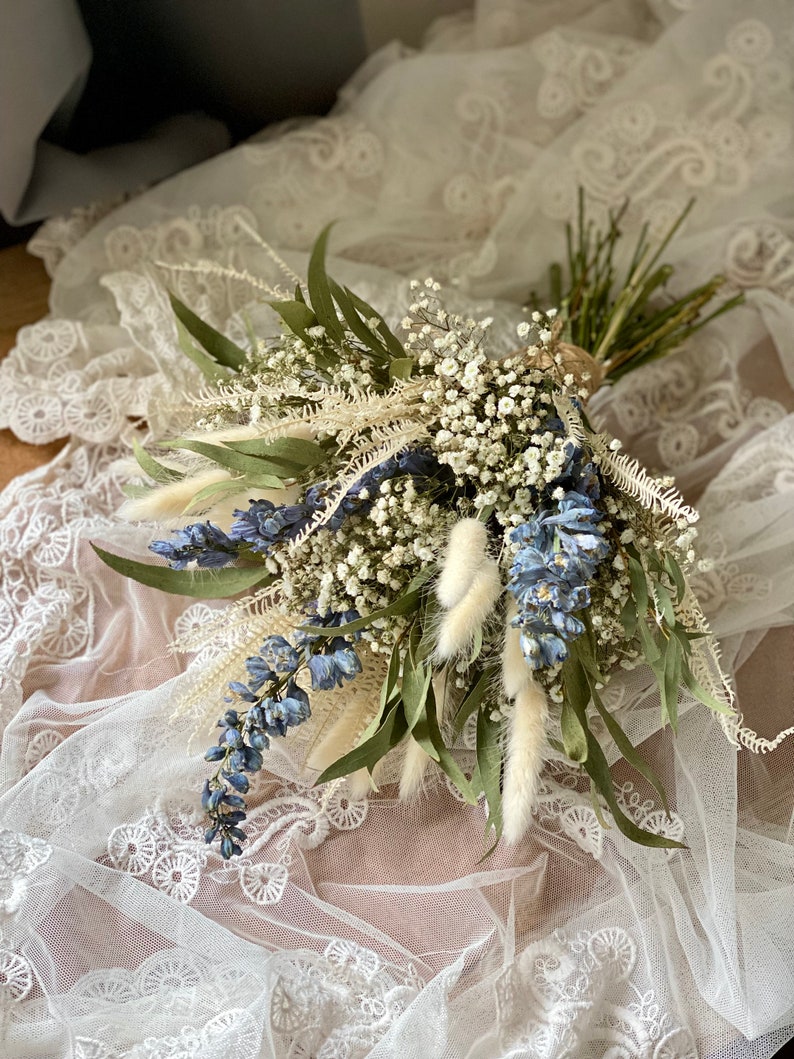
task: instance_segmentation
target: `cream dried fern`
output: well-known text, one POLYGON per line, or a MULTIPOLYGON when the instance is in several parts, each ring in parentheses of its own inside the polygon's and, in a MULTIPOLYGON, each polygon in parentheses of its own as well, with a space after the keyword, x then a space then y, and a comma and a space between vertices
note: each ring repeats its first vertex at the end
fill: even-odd
POLYGON ((612 451, 609 447, 609 439, 603 434, 591 434, 590 439, 592 450, 599 458, 601 468, 619 488, 633 497, 647 508, 675 520, 682 519, 691 524, 698 520, 699 515, 697 511, 685 503, 680 493, 672 486, 663 486, 646 471, 637 460, 622 453, 612 451))

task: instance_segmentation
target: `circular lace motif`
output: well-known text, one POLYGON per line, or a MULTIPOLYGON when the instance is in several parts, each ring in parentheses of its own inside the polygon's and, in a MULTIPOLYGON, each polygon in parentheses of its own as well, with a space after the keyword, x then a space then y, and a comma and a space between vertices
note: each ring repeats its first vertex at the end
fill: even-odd
POLYGON ((360 826, 366 818, 369 807, 369 802, 367 798, 355 801, 346 796, 341 790, 337 788, 328 800, 325 807, 326 815, 336 829, 345 831, 354 829, 360 826))
POLYGON ((106 236, 104 242, 107 259, 111 267, 121 269, 133 268, 145 255, 146 248, 142 233, 134 227, 129 225, 121 225, 111 230, 106 236))
POLYGON ((32 988, 33 980, 30 964, 21 956, 8 950, 0 950, 0 995, 4 994, 13 1002, 23 1001, 32 988))
POLYGON ((125 1004, 137 999, 137 993, 134 974, 120 968, 91 971, 82 976, 74 987, 74 993, 79 996, 92 999, 104 1004, 125 1004))
POLYGON ((268 863, 256 865, 245 865, 240 868, 240 884, 243 891, 250 900, 259 905, 275 904, 280 901, 284 893, 288 880, 288 872, 283 865, 276 863, 268 863))
POLYGON ((774 45, 774 38, 772 32, 767 25, 757 19, 749 19, 738 23, 729 31, 726 37, 726 47, 729 54, 741 62, 750 65, 754 65, 761 62, 772 52, 774 45))
POLYGON ((574 841, 585 852, 589 853, 596 859, 601 855, 603 848, 603 830, 592 808, 584 805, 574 805, 562 812, 561 823, 564 833, 574 841))
POLYGON ((647 141, 653 133, 656 125, 656 118, 652 107, 644 102, 637 101, 624 103, 613 111, 612 119, 616 133, 626 142, 630 144, 641 144, 647 141))
POLYGON ((78 793, 71 778, 52 771, 44 775, 36 784, 34 788, 33 799, 35 810, 42 822, 51 827, 57 826, 65 822, 75 810, 78 802, 78 793))
POLYGON ((156 240, 155 253, 167 260, 180 263, 189 258, 203 248, 204 242, 202 234, 197 225, 183 217, 177 217, 161 225, 156 232, 156 240))
POLYGON ((178 902, 188 904, 196 894, 200 880, 200 865, 195 856, 186 849, 166 853, 159 857, 152 869, 152 879, 156 887, 178 902))
POLYGON ((363 179, 373 176, 382 169, 384 160, 384 151, 380 140, 372 132, 361 130, 352 134, 347 141, 343 162, 344 169, 350 176, 359 179, 363 179))
POLYGON ((679 423, 663 429, 658 438, 658 448, 661 459, 667 467, 675 467, 688 463, 696 457, 700 443, 700 436, 696 427, 690 423, 679 423))
POLYGON ((329 964, 340 971, 351 972, 367 980, 372 978, 380 968, 380 959, 376 953, 359 945, 355 942, 338 939, 330 943, 324 954, 329 964))
POLYGON ((98 393, 91 393, 86 397, 71 401, 66 405, 64 417, 66 425, 69 431, 88 441, 97 443, 110 440, 117 436, 121 418, 108 398, 98 393))
POLYGON ((550 75, 543 80, 539 88, 536 103, 538 112, 541 117, 552 120, 563 118, 574 109, 576 102, 572 89, 563 77, 556 75, 550 75))
POLYGON ((17 338, 18 347, 25 359, 43 363, 48 363, 66 358, 78 347, 79 335, 77 325, 66 319, 47 319, 21 329, 17 338))
POLYGON ((627 933, 620 928, 614 927, 599 931, 592 935, 588 942, 588 951, 598 967, 603 967, 608 964, 611 972, 617 981, 624 981, 630 976, 636 961, 636 945, 627 933))
POLYGON ((124 825, 112 831, 108 843, 108 852, 114 867, 135 876, 140 876, 146 874, 154 862, 156 851, 155 841, 151 833, 144 827, 136 825, 124 825))
POLYGON ((192 988, 198 987, 202 981, 201 969, 196 959, 186 953, 175 950, 164 954, 158 953, 146 960, 139 968, 137 973, 138 983, 138 990, 141 996, 157 996, 164 997, 171 992, 181 993, 192 988))
POLYGON ((53 440, 68 433, 65 427, 61 402, 55 395, 41 393, 37 394, 33 393, 19 399, 12 408, 9 417, 9 427, 24 442, 41 443, 53 440))
POLYGON ((698 1059, 698 1051, 691 1034, 686 1029, 676 1029, 664 1037, 657 1045, 653 1053, 653 1059, 698 1059))
POLYGON ((748 152, 749 140, 744 128, 735 121, 724 119, 709 129, 707 136, 707 142, 714 153, 715 157, 722 162, 730 161, 743 156, 748 152))
POLYGON ((485 209, 486 197, 484 190, 480 182, 470 173, 458 173, 453 176, 444 187, 442 195, 444 206, 447 211, 455 215, 467 216, 478 215, 485 209))
POLYGON ((36 734, 28 745, 25 756, 25 766, 29 772, 54 749, 63 742, 64 736, 56 730, 50 729, 45 729, 36 734))

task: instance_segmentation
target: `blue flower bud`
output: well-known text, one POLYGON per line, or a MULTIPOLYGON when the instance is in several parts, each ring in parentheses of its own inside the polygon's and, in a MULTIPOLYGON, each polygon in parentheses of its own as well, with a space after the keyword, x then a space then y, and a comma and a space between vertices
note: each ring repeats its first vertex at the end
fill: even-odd
POLYGON ((225 771, 221 774, 234 789, 242 793, 247 793, 250 785, 246 776, 239 772, 229 772, 225 771))
POLYGON ((260 729, 255 729, 250 732, 249 739, 250 745, 257 750, 263 750, 269 748, 269 741, 268 737, 264 731, 260 729))

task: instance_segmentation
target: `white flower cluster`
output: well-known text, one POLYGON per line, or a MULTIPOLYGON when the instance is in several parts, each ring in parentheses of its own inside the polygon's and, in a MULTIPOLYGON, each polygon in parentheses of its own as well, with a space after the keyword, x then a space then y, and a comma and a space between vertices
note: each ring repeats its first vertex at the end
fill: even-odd
MULTIPOLYGON (((419 494, 410 476, 382 481, 369 509, 363 513, 348 516, 338 530, 319 529, 296 547, 285 545, 274 548, 267 562, 268 569, 280 576, 284 598, 301 603, 316 599, 318 611, 323 614, 327 609, 340 612, 353 608, 365 615, 391 604, 421 569, 437 559, 455 515, 419 494)), ((371 641, 372 650, 389 648, 401 627, 400 618, 391 617, 387 622, 362 630, 362 637, 371 641)))
MULTIPOLYGON (((439 286, 427 280, 432 289, 411 306, 411 315, 403 320, 403 328, 411 330, 405 346, 417 356, 418 366, 428 372, 423 397, 426 416, 434 416, 431 445, 440 463, 451 468, 458 486, 474 487, 473 509, 493 508, 498 521, 507 528, 521 524, 535 507, 538 493, 560 476, 568 458, 568 439, 561 431, 549 429, 548 420, 556 415, 550 376, 532 365, 541 357, 553 360, 551 321, 554 314, 536 315, 536 343, 503 360, 490 360, 483 349, 491 318, 476 321, 447 313, 432 294, 439 286)), ((517 332, 525 340, 530 334, 530 324, 520 324, 517 332)), ((565 381, 573 388, 573 377, 565 381)))

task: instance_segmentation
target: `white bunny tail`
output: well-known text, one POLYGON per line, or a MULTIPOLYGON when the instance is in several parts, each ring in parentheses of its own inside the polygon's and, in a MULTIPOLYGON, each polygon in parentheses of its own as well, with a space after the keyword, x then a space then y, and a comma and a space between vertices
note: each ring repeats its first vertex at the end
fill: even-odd
POLYGON ((507 844, 513 845, 522 838, 529 826, 536 797, 543 760, 548 712, 547 698, 544 689, 531 677, 515 698, 515 704, 510 723, 510 732, 502 802, 504 825, 503 836, 507 844))
POLYGON ((452 608, 461 601, 468 591, 485 558, 487 543, 487 530, 485 524, 478 519, 466 518, 456 523, 450 533, 442 569, 436 585, 436 593, 439 600, 446 609, 452 608))
POLYGON ((489 559, 480 568, 475 575, 466 593, 460 601, 443 615, 440 625, 436 647, 436 654, 439 659, 446 661, 458 656, 467 649, 493 609, 502 591, 502 585, 497 564, 489 559))

